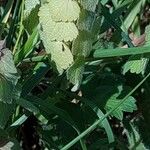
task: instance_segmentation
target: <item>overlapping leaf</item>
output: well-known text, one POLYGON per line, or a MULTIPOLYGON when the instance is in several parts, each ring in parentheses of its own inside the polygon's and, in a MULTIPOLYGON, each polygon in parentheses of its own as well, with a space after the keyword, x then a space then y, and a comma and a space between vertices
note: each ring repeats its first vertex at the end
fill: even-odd
POLYGON ((31 11, 38 5, 40 4, 40 1, 38 0, 25 0, 25 16, 26 16, 30 15, 31 11))
POLYGON ((81 0, 81 4, 83 7, 85 9, 89 11, 93 11, 94 12, 98 3, 98 0, 81 0))
POLYGON ((70 22, 56 22, 52 20, 49 5, 45 4, 44 6, 40 8, 39 17, 40 15, 40 20, 44 34, 48 35, 47 38, 52 41, 63 41, 68 42, 66 41, 71 41, 76 38, 78 34, 78 30, 75 25, 74 23, 70 22))
POLYGON ((44 46, 45 44, 46 52, 49 54, 51 54, 51 60, 55 62, 55 63, 58 68, 67 69, 73 62, 73 58, 72 54, 70 50, 64 43, 60 42, 52 42, 48 39, 49 38, 45 36, 41 36, 43 40, 44 46))
POLYGON ((67 77, 70 81, 72 83, 75 85, 73 89, 72 90, 72 91, 76 91, 79 87, 81 83, 83 75, 84 69, 84 58, 82 57, 78 57, 73 65, 68 69, 67 73, 67 77))
POLYGON ((15 85, 17 84, 19 76, 18 75, 17 70, 15 66, 13 61, 13 57, 11 51, 7 49, 3 49, 1 50, 0 63, 0 101, 7 102, 5 103, 10 103, 12 102, 12 98, 13 90, 15 89, 15 85))
POLYGON ((51 16, 54 21, 61 21, 65 22, 67 21, 71 22, 77 20, 78 16, 79 18, 80 8, 77 2, 72 0, 49 0, 49 8, 51 16))

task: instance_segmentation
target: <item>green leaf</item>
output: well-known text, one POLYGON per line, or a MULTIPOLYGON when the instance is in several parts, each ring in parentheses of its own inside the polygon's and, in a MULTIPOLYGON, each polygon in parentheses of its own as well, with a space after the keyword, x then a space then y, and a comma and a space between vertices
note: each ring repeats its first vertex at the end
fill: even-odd
POLYGON ((100 0, 81 0, 81 2, 80 2, 84 9, 85 9, 89 11, 93 11, 94 12, 99 1, 100 0))
MULTIPOLYGON (((131 96, 129 96, 123 104, 111 113, 111 116, 113 116, 120 120, 123 120, 123 112, 134 112, 132 111, 137 110, 137 107, 135 103, 137 101, 131 96)), ((120 90, 119 93, 117 93, 111 96, 107 102, 105 106, 105 110, 108 112, 113 109, 120 103, 121 99, 118 98, 118 96, 122 93, 120 93, 122 90, 120 86, 119 89, 120 90)))
POLYGON ((127 31, 131 25, 136 17, 138 13, 140 13, 141 10, 143 5, 144 5, 145 1, 146 0, 139 0, 141 1, 137 0, 134 0, 131 5, 129 9, 129 11, 127 15, 127 16, 124 21, 124 26, 126 27, 127 31))
POLYGON ((39 6, 38 5, 33 9, 32 10, 29 15, 24 18, 23 24, 25 29, 29 35, 33 35, 31 34, 33 33, 35 28, 38 26, 39 22, 38 11, 39 13, 39 6))
POLYGON ((43 42, 46 49, 46 52, 49 54, 51 54, 51 60, 54 61, 57 67, 58 68, 67 69, 73 62, 73 56, 69 48, 68 47, 68 46, 61 42, 52 42, 48 40, 50 39, 46 39, 43 35, 43 42))
POLYGON ((74 21, 78 19, 80 11, 80 8, 77 2, 72 0, 49 0, 49 5, 48 3, 50 13, 53 21, 61 21, 65 22, 67 21, 71 22, 69 21, 74 21))
POLYGON ((0 68, 0 101, 6 102, 7 103, 11 103, 12 101, 12 95, 14 91, 14 90, 19 78, 16 67, 15 67, 12 54, 10 50, 6 49, 2 49, 1 51, 0 68))
POLYGON ((137 129, 132 123, 130 123, 131 129, 131 131, 127 130, 125 132, 127 136, 129 145, 129 149, 143 150, 147 150, 147 149, 143 143, 142 144, 142 140, 141 137, 138 131, 138 127, 137 129))
POLYGON ((5 103, 11 103, 12 101, 12 93, 13 95, 12 91, 12 87, 10 83, 2 76, 0 74, 0 101, 4 102, 5 103))
POLYGON ((43 33, 45 37, 52 41, 65 41, 65 42, 74 40, 77 36, 78 34, 78 30, 74 23, 70 22, 56 22, 52 20, 51 15, 50 9, 48 5, 47 4, 43 5, 40 9, 39 15, 40 17, 40 22, 42 26, 43 33))
POLYGON ((31 11, 38 5, 40 4, 40 1, 38 0, 25 0, 25 16, 26 16, 30 15, 31 11))
POLYGON ((12 115, 14 107, 14 105, 10 104, 6 104, 2 102, 0 102, 0 128, 3 128, 1 129, 5 128, 6 125, 8 121, 10 116, 12 115))
POLYGON ((67 70, 67 77, 70 82, 75 85, 73 89, 71 90, 76 91, 78 89, 81 83, 83 75, 84 69, 84 58, 82 57, 78 57, 75 61, 73 65, 67 70))
POLYGON ((150 52, 150 47, 148 46, 146 47, 141 47, 125 48, 115 48, 117 49, 112 48, 108 49, 98 49, 94 51, 94 58, 100 58, 98 59, 103 58, 107 58, 111 57, 124 56, 132 55, 145 54, 150 52))
POLYGON ((142 58, 142 57, 138 55, 139 56, 131 56, 127 62, 123 67, 123 74, 124 74, 129 71, 132 73, 140 74, 140 73, 144 74, 146 68, 147 62, 148 59, 146 58, 142 58))
POLYGON ((3 49, 1 50, 0 59, 1 57, 0 62, 0 74, 4 76, 6 79, 14 84, 16 84, 18 80, 18 75, 17 70, 14 64, 13 57, 13 56, 10 50, 6 49, 3 49))
POLYGON ((86 57, 89 56, 90 53, 92 49, 92 43, 91 34, 88 32, 84 31, 80 31, 78 36, 73 43, 72 48, 73 55, 78 56, 82 56, 86 57))
MULTIPOLYGON (((149 60, 148 58, 143 58, 142 55, 138 55, 134 56, 131 56, 128 61, 127 61, 123 67, 123 74, 124 74, 129 71, 132 73, 140 74, 140 73, 144 74, 147 66, 147 64, 149 60)), ((143 46, 149 46, 150 44, 149 45, 150 37, 150 26, 147 26, 145 30, 146 37, 145 40, 145 45, 143 46)))

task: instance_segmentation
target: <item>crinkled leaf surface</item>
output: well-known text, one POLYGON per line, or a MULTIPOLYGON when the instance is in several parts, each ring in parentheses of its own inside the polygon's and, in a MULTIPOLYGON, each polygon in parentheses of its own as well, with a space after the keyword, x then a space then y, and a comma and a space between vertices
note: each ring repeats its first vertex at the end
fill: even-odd
POLYGON ((49 40, 53 41, 57 40, 55 41, 65 41, 65 42, 74 40, 77 36, 78 34, 78 30, 74 23, 70 22, 56 22, 52 20, 51 15, 50 9, 48 5, 49 4, 46 4, 40 8, 39 17, 40 15, 40 20, 44 34, 45 34, 49 35, 46 37, 50 39, 49 40))
POLYGON ((72 0, 49 0, 49 8, 51 16, 54 21, 62 21, 64 22, 69 21, 73 21, 77 20, 78 16, 79 18, 80 8, 77 2, 72 0))
POLYGON ((46 48, 46 52, 49 54, 51 54, 51 60, 55 62, 57 67, 59 67, 63 69, 67 69, 73 62, 73 57, 71 52, 69 48, 64 43, 60 42, 52 42, 47 38, 45 36, 41 36, 45 47, 46 48))

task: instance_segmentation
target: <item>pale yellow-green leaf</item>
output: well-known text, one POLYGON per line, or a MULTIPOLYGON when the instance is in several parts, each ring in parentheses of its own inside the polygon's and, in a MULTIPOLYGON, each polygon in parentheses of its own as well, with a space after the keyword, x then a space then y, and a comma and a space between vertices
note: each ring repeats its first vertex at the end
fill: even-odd
POLYGON ((42 34, 41 32, 41 37, 42 39, 47 53, 51 55, 51 60, 54 61, 55 65, 56 63, 57 68, 67 69, 73 62, 73 57, 71 52, 69 48, 64 43, 60 42, 52 42, 48 39, 47 35, 46 37, 44 31, 42 34))
POLYGON ((78 19, 80 11, 80 8, 77 2, 73 0, 49 0, 49 4, 48 4, 52 19, 55 21, 74 21, 78 19))
POLYGON ((55 41, 65 41, 65 42, 74 40, 77 36, 78 34, 78 30, 74 23, 70 22, 56 22, 52 20, 51 15, 49 8, 47 4, 46 4, 42 6, 39 13, 40 18, 40 22, 42 26, 43 32, 47 34, 49 39, 49 40, 53 41, 57 40, 55 41))

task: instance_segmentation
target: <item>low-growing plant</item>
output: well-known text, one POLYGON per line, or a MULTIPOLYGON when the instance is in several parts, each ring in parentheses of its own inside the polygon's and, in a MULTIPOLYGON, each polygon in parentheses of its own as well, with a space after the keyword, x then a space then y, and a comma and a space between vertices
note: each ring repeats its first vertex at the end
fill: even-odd
POLYGON ((122 150, 130 149, 145 150, 150 148, 150 130, 149 126, 150 120, 149 84, 150 68, 149 64, 150 42, 149 10, 150 4, 150 0, 46 0, 1 0, 0 3, 0 132, 0 149, 28 150, 32 149, 55 150, 59 149, 63 150, 74 149, 91 150, 118 149, 122 150))

